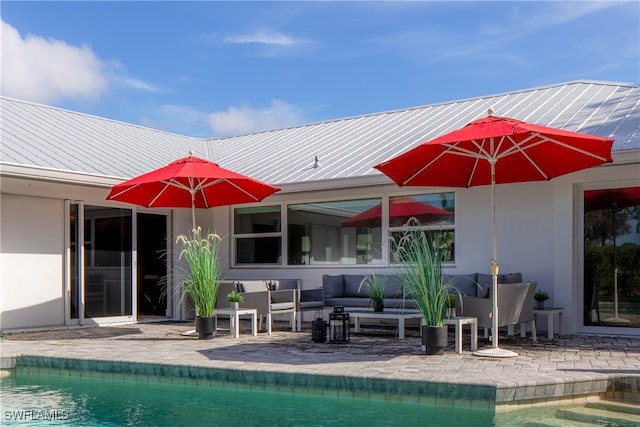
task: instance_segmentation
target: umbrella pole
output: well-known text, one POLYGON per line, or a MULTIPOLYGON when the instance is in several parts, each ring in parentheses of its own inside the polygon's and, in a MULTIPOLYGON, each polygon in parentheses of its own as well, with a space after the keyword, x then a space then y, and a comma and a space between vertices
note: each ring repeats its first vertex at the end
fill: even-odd
POLYGON ((190 193, 191 191, 192 207, 192 224, 194 231, 196 227, 195 214, 195 190, 191 190, 190 193))
POLYGON ((500 349, 498 346, 498 282, 499 265, 497 261, 496 226, 495 186, 495 165, 497 159, 489 159, 491 167, 491 205, 492 227, 492 257, 490 265, 492 277, 492 329, 491 334, 492 348, 475 351, 473 354, 477 356, 506 358, 504 357, 514 357, 518 354, 509 350, 500 349))

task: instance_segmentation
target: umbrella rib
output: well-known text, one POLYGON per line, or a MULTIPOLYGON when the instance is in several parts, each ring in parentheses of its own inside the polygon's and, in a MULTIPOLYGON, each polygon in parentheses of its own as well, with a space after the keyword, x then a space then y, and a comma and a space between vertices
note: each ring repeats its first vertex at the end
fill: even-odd
POLYGON ((483 156, 476 153, 470 150, 465 149, 458 146, 455 144, 444 143, 443 146, 447 147, 447 149, 438 154, 433 160, 420 168, 413 174, 408 178, 402 182, 401 186, 407 185, 414 179, 427 169, 434 163, 442 157, 448 154, 470 157, 479 158, 483 158, 483 156))
POLYGON ((498 157, 501 158, 517 153, 521 153, 538 172, 545 180, 549 180, 549 177, 534 160, 530 157, 526 151, 527 150, 543 143, 542 140, 523 148, 522 145, 529 141, 536 136, 542 136, 538 134, 532 134, 522 141, 523 142, 518 143, 514 140, 513 140, 512 136, 508 136, 507 138, 513 145, 498 157))
POLYGON ((173 180, 166 181, 164 180, 159 181, 164 184, 165 184, 161 191, 159 191, 153 199, 149 202, 148 207, 152 207, 156 201, 160 198, 167 189, 171 186, 182 188, 182 186, 180 185, 175 185, 180 183, 174 183, 173 180))
POLYGON ((201 184, 195 189, 202 191, 206 188, 211 186, 216 185, 222 182, 225 182, 232 186, 241 192, 248 196, 255 201, 259 201, 259 199, 255 196, 241 187, 234 183, 234 182, 227 179, 220 178, 209 182, 204 181, 199 183, 201 184))
POLYGON ((446 154, 447 154, 448 150, 447 150, 440 153, 430 162, 420 168, 413 174, 408 178, 402 182, 401 186, 405 186, 420 174, 431 166, 435 162, 446 154))
POLYGON ((136 185, 131 186, 124 189, 115 194, 112 195, 108 198, 111 200, 116 200, 116 198, 138 187, 137 183, 136 185))

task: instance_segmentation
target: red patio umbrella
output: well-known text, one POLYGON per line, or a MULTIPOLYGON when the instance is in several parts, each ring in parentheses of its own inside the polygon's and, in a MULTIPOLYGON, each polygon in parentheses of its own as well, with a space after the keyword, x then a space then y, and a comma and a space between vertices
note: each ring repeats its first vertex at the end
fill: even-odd
MULTIPOLYGON (((412 217, 416 218, 423 223, 441 220, 450 217, 453 213, 447 210, 441 209, 427 203, 421 202, 412 197, 395 197, 390 201, 389 213, 390 219, 397 223, 404 224, 412 217)), ((342 224, 343 227, 381 227, 382 208, 381 203, 354 216, 346 220, 342 224)))
POLYGON ((482 356, 505 357, 517 356, 514 352, 498 348, 497 280, 498 268, 496 242, 495 207, 495 184, 545 180, 612 161, 611 155, 612 139, 600 137, 532 124, 515 119, 490 115, 472 122, 461 128, 424 143, 394 158, 374 166, 401 186, 431 186, 466 187, 491 184, 492 249, 491 272, 493 276, 492 290, 493 306, 493 345, 491 350, 481 350, 473 353, 482 356))
POLYGON ((213 162, 193 156, 191 152, 188 157, 179 159, 159 169, 149 172, 127 181, 113 186, 106 200, 115 200, 147 207, 167 207, 172 208, 191 207, 193 224, 195 229, 195 208, 208 208, 227 205, 257 202, 278 191, 278 188, 241 174, 223 168, 213 162))

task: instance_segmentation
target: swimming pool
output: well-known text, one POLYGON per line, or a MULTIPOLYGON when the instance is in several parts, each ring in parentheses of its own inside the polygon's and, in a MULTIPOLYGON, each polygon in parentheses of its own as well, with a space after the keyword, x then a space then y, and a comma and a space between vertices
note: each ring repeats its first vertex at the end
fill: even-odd
POLYGON ((198 426, 202 425, 223 426, 352 426, 356 425, 387 426, 395 424, 404 426, 433 425, 493 426, 493 410, 478 410, 459 408, 440 408, 430 405, 400 401, 347 397, 332 393, 327 395, 290 393, 271 390, 267 387, 254 387, 235 384, 207 386, 158 382, 151 378, 146 382, 131 381, 106 374, 101 378, 82 376, 73 371, 60 375, 60 371, 42 371, 38 374, 31 374, 19 367, 1 380, 2 406, 2 420, 10 425, 33 425, 37 423, 51 425, 81 425, 104 426, 138 425, 161 426, 198 426))
POLYGON ((130 378, 126 376, 74 370, 42 369, 14 368, 0 380, 1 423, 14 426, 54 425, 131 426, 312 426, 316 427, 347 426, 441 426, 445 425, 519 427, 535 425, 562 426, 606 425, 610 427, 622 427, 637 426, 640 416, 637 409, 626 420, 584 414, 580 405, 534 408, 493 415, 493 409, 473 409, 380 399, 363 398, 341 395, 334 391, 311 393, 282 392, 262 386, 203 381, 198 385, 171 382, 176 378, 169 379, 156 376, 130 378))

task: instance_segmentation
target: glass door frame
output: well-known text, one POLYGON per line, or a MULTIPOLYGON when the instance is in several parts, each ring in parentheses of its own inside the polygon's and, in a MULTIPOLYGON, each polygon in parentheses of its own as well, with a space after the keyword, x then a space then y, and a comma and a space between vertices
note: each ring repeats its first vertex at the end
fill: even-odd
POLYGON ((610 325, 585 325, 585 319, 584 306, 586 297, 585 292, 585 264, 586 260, 585 253, 585 192, 593 190, 604 190, 631 187, 636 187, 640 185, 637 181, 622 180, 611 182, 578 186, 576 192, 575 204, 576 208, 574 217, 576 226, 576 244, 578 261, 575 265, 575 272, 577 280, 577 302, 575 306, 576 320, 577 331, 581 333, 623 335, 640 336, 640 327, 618 327, 610 325))
MULTIPOLYGON (((135 321, 137 317, 137 280, 136 276, 137 266, 137 239, 135 238, 137 229, 136 210, 118 207, 114 209, 130 210, 131 216, 131 231, 132 235, 131 246, 131 266, 128 279, 131 284, 129 288, 131 305, 131 314, 99 317, 89 317, 85 316, 86 298, 85 292, 86 286, 86 272, 85 263, 86 259, 85 238, 85 206, 95 206, 107 209, 115 207, 74 200, 65 200, 64 211, 65 222, 64 227, 64 243, 65 247, 64 268, 64 311, 65 325, 83 325, 119 323, 135 321), (71 241, 71 225, 72 205, 77 206, 75 225, 76 242, 71 241), (77 284, 76 292, 77 318, 72 318, 72 302, 74 273, 77 284), (75 255, 76 271, 72 267, 72 262, 75 255), (76 247, 74 252, 72 248, 74 242, 76 247)), ((120 297, 126 299, 125 294, 120 297)))

